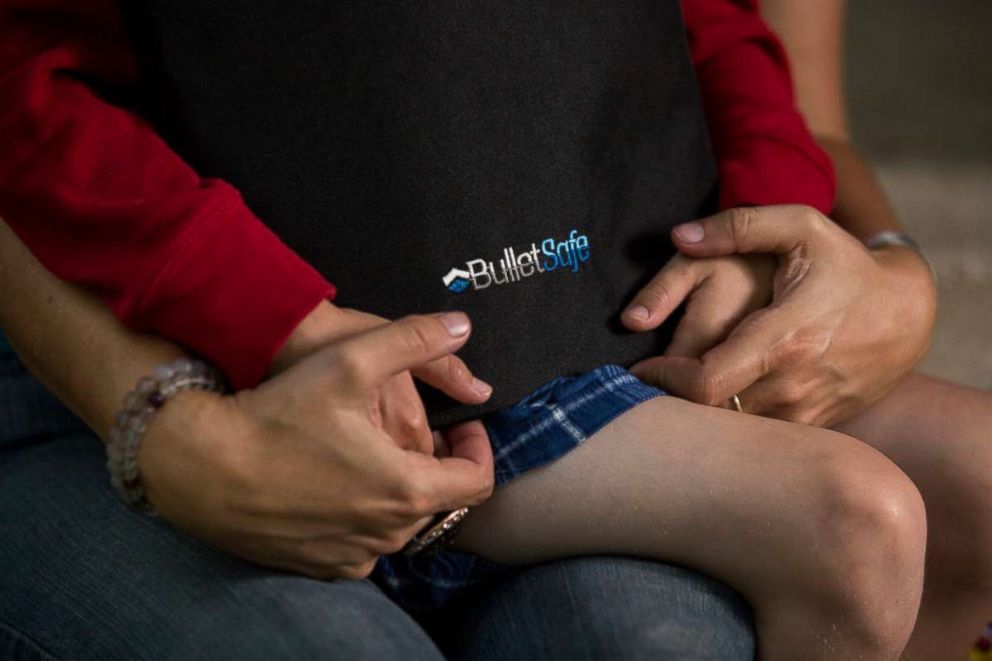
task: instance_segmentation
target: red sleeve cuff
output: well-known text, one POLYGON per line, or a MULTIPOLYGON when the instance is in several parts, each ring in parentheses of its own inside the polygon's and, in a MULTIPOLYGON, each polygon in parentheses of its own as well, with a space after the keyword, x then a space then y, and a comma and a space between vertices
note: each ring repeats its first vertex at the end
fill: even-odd
POLYGON ((150 330, 181 343, 209 361, 222 371, 235 389, 254 387, 263 379, 275 355, 299 323, 318 303, 335 295, 336 289, 277 237, 235 195, 234 202, 221 207, 211 216, 189 226, 189 230, 180 238, 172 255, 137 301, 124 299, 115 311, 128 325, 141 330, 150 330))
POLYGON ((795 103, 786 53, 778 39, 761 20, 757 0, 682 0, 689 40, 720 175, 720 207, 783 204, 807 204, 827 213, 832 209, 836 184, 832 163, 810 134, 795 103))
POLYGON ((758 136, 737 139, 734 145, 734 153, 724 154, 719 162, 720 195, 719 204, 721 209, 743 206, 756 206, 803 203, 813 207, 828 215, 833 207, 836 184, 833 166, 826 154, 819 149, 803 149, 804 142, 777 139, 773 136, 758 136))

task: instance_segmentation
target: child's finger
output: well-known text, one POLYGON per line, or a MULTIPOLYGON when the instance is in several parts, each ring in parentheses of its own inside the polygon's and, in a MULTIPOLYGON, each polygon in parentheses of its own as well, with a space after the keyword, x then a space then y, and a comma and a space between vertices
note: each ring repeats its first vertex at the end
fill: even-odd
POLYGON ((710 280, 695 291, 690 302, 673 335, 673 338, 663 355, 697 358, 723 341, 743 318, 753 310, 739 308, 740 306, 728 305, 723 296, 726 292, 710 284, 710 280))
POLYGON ((629 329, 635 331, 645 331, 657 328, 695 288, 705 276, 705 262, 689 259, 676 255, 637 294, 621 315, 621 321, 629 329))
POLYGON ((769 253, 784 255, 801 245, 809 242, 829 226, 836 227, 830 220, 814 209, 800 205, 783 205, 760 207, 742 207, 725 210, 711 217, 678 225, 672 230, 672 238, 677 248, 685 254, 697 257, 710 257, 744 253, 769 253))
POLYGON ((739 323, 753 312, 768 304, 770 296, 754 285, 745 271, 715 269, 693 292, 684 314, 675 331, 671 342, 664 352, 664 356, 699 357, 725 340, 739 323))

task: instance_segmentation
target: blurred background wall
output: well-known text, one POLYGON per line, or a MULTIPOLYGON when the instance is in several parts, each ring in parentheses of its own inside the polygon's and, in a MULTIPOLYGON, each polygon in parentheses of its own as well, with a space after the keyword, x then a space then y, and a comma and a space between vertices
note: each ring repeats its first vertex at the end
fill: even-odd
POLYGON ((992 389, 992 0, 849 0, 847 66, 848 103, 855 142, 875 165, 899 215, 924 248, 938 271, 940 306, 934 344, 922 367, 924 372, 980 387, 992 389))

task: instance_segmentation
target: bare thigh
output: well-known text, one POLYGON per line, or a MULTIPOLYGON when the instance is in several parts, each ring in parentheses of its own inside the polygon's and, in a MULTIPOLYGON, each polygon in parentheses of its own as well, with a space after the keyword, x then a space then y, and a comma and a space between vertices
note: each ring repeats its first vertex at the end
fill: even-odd
MULTIPOLYGON (((873 543, 865 529, 892 529, 888 524, 905 514, 907 534, 926 537, 913 520, 919 496, 909 480, 880 452, 843 434, 689 403, 671 396, 645 402, 609 424, 578 448, 552 464, 526 474, 503 487, 468 518, 457 542, 458 547, 510 564, 525 564, 566 556, 599 553, 626 553, 684 564, 726 581, 750 599, 771 598, 793 591, 815 589, 815 583, 845 573, 854 576, 862 559, 857 545, 873 543)), ((918 599, 918 588, 907 584, 906 593, 891 598, 918 599)), ((869 582, 886 578, 869 575, 859 578, 869 582)))

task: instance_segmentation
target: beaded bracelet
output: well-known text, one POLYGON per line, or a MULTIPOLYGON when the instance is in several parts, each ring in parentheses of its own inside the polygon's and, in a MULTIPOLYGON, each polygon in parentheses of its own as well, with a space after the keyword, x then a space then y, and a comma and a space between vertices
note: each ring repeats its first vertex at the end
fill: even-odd
POLYGON ((137 459, 143 437, 152 416, 170 398, 183 391, 196 390, 224 392, 226 388, 222 377, 219 372, 201 361, 182 358, 170 363, 157 367, 150 376, 141 378, 134 389, 127 394, 110 430, 106 446, 107 456, 107 465, 113 487, 124 503, 134 509, 154 514, 145 496, 138 472, 137 459))

